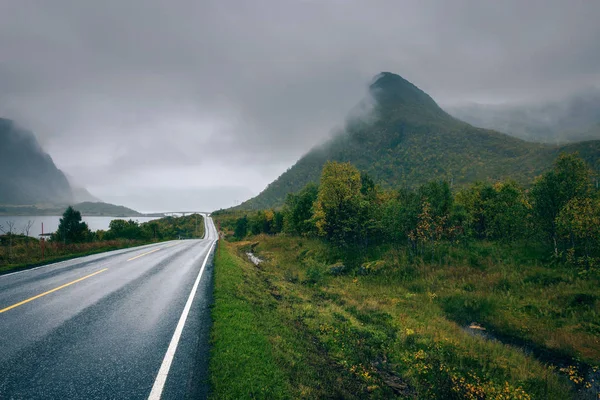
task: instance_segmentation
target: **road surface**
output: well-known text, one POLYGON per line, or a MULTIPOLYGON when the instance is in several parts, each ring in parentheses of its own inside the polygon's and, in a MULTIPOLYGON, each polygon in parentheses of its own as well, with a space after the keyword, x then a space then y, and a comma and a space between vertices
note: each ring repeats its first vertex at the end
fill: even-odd
POLYGON ((206 239, 173 241, 109 252, 0 276, 0 399, 166 399, 205 398, 207 393, 207 372, 212 272, 211 252, 217 236, 212 219, 206 218, 206 239))

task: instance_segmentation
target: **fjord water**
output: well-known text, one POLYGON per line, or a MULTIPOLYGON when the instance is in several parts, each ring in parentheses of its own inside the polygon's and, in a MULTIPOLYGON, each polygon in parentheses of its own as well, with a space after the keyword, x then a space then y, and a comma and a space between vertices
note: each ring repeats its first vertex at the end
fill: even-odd
MULTIPOLYGON (((14 225, 13 232, 17 234, 26 234, 25 229, 30 220, 33 224, 29 230, 28 235, 34 237, 38 237, 42 233, 41 226, 43 222, 44 228, 44 233, 51 233, 56 231, 59 225, 60 216, 0 216, 0 224, 6 231, 8 228, 8 222, 13 221, 14 225)), ((82 220, 88 224, 90 230, 94 231, 100 229, 107 230, 111 221, 115 219, 123 219, 127 220, 131 219, 140 223, 147 222, 158 218, 156 217, 121 217, 99 216, 82 216, 82 220)))

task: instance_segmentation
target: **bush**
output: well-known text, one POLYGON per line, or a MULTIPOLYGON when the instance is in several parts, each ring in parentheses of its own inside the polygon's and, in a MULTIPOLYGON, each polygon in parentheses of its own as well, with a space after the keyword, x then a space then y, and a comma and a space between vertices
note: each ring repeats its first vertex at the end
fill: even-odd
POLYGON ((306 272, 306 277, 304 283, 311 285, 317 284, 321 282, 323 278, 323 270, 324 266, 320 263, 312 259, 308 259, 304 262, 307 267, 306 272))
POLYGON ((345 275, 348 271, 345 265, 343 264, 337 264, 332 266, 328 268, 328 273, 333 276, 338 276, 345 275))

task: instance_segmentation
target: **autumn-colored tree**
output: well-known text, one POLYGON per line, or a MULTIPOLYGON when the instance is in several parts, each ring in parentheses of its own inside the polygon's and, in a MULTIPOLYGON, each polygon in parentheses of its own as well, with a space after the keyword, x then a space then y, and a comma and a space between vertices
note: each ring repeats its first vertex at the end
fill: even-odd
POLYGON ((571 249, 571 255, 577 257, 582 257, 585 264, 589 264, 593 261, 592 256, 600 256, 600 198, 575 198, 568 202, 560 212, 556 220, 557 230, 561 238, 566 241, 571 249))
POLYGON ((275 214, 273 210, 267 210, 264 212, 264 216, 263 233, 269 234, 274 233, 273 230, 274 221, 275 217, 275 214))
POLYGON ((427 249, 430 249, 433 258, 435 254, 435 247, 444 237, 447 233, 447 226, 446 226, 448 215, 435 216, 431 205, 428 201, 424 201, 422 205, 422 210, 418 217, 418 222, 416 228, 408 234, 413 246, 417 253, 424 254, 427 249))
POLYGON ((357 242, 360 230, 359 221, 359 215, 362 185, 360 172, 349 163, 327 162, 323 168, 314 214, 315 224, 319 235, 324 236, 338 246, 345 247, 357 242))

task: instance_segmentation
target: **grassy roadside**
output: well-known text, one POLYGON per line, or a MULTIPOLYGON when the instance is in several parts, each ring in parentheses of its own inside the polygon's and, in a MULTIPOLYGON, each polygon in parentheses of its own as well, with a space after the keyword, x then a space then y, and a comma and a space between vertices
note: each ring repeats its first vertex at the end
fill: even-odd
POLYGON ((285 311, 289 304, 281 302, 280 295, 270 282, 270 276, 237 255, 238 246, 221 241, 221 249, 215 253, 215 269, 214 306, 212 312, 213 323, 211 337, 210 375, 213 399, 251 399, 327 398, 333 396, 339 398, 357 398, 351 375, 329 358, 314 336, 305 331, 295 315, 285 311))
POLYGON ((230 253, 228 246, 224 246, 217 252, 215 260, 215 278, 212 338, 213 344, 210 363, 211 377, 215 398, 225 399, 254 398, 289 398, 289 389, 284 375, 278 367, 271 350, 268 335, 273 323, 267 314, 264 319, 257 313, 261 310, 253 308, 253 303, 261 303, 268 308, 268 298, 256 291, 260 289, 260 282, 251 281, 241 266, 242 261, 230 253))
POLYGON ((341 272, 323 242, 286 236, 256 236, 253 242, 224 243, 221 256, 217 256, 212 364, 213 398, 331 398, 582 399, 595 399, 598 395, 585 387, 596 384, 579 368, 578 360, 593 367, 600 351, 599 334, 594 330, 598 323, 597 281, 560 268, 540 265, 534 261, 521 258, 521 252, 483 247, 449 255, 447 259, 434 264, 408 259, 402 251, 387 248, 372 262, 351 273, 341 272), (504 342, 505 337, 520 339, 525 343, 571 359, 575 365, 554 364, 526 348, 504 342), (264 261, 258 268, 247 262, 242 254, 251 247, 264 261), (260 390, 249 391, 244 381, 260 382, 260 390), (474 329, 467 328, 473 322, 478 322, 474 329))

